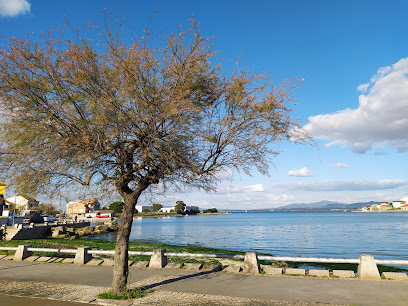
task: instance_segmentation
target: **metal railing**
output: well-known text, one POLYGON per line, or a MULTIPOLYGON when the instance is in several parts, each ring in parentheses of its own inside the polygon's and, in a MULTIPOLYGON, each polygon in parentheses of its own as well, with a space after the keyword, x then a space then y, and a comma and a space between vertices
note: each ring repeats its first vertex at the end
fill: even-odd
MULTIPOLYGON (((272 256, 267 256, 259 255, 257 259, 268 261, 281 261, 300 262, 323 263, 342 263, 359 264, 361 259, 329 258, 307 257, 272 256)), ((164 255, 168 257, 177 257, 200 258, 213 258, 236 259, 245 259, 245 255, 221 254, 190 253, 181 253, 165 252, 164 255)), ((74 249, 41 248, 28 247, 26 251, 35 252, 46 252, 55 253, 76 254, 78 250, 74 249)), ((375 264, 394 265, 408 265, 408 260, 393 260, 375 259, 375 264)), ((115 255, 115 250, 89 250, 88 253, 95 255, 115 255)), ((128 255, 140 255, 151 256, 154 252, 133 251, 129 251, 128 255)), ((0 251, 17 251, 17 247, 0 247, 0 251)))

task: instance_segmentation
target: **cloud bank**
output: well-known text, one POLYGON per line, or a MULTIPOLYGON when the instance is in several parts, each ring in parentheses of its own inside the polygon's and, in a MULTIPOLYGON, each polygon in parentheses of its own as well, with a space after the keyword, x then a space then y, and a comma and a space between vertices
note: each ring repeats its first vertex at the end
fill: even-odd
POLYGON ((350 147, 353 152, 360 153, 364 153, 374 147, 394 146, 400 153, 408 149, 408 71, 408 58, 403 58, 393 65, 378 69, 377 74, 372 77, 369 83, 359 85, 357 90, 368 93, 359 95, 359 106, 355 109, 346 109, 330 114, 325 114, 309 117, 309 123, 304 127, 314 138, 331 141, 326 146, 342 145, 350 147))
POLYGON ((332 191, 356 191, 379 190, 386 190, 393 189, 408 185, 408 180, 384 180, 358 180, 336 181, 328 181, 308 182, 288 183, 276 184, 271 187, 284 189, 288 191, 311 191, 315 192, 332 191))
POLYGON ((31 4, 26 0, 0 0, 0 16, 3 17, 13 17, 17 16, 21 14, 25 14, 30 12, 31 4))

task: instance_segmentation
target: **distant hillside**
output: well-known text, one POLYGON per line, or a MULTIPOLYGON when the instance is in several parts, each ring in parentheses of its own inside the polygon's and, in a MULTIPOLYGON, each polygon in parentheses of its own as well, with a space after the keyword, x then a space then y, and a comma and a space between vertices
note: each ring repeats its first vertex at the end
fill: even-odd
POLYGON ((330 201, 318 201, 320 202, 308 203, 296 203, 283 206, 276 208, 276 210, 311 210, 322 209, 326 210, 335 209, 347 209, 362 208, 363 206, 372 205, 370 204, 380 203, 377 201, 364 202, 360 202, 349 204, 330 201))
POLYGON ((342 203, 331 201, 318 201, 320 202, 308 203, 296 203, 283 206, 276 208, 279 209, 311 209, 320 208, 329 205, 344 205, 344 203, 342 203))

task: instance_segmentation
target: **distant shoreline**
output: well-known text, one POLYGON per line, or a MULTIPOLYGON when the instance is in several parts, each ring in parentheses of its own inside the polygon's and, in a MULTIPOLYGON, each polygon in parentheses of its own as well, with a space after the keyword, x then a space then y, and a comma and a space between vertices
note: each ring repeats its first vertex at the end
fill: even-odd
POLYGON ((376 211, 364 211, 356 210, 358 211, 353 211, 351 212, 364 213, 399 213, 403 212, 404 213, 408 213, 408 210, 392 210, 376 211))

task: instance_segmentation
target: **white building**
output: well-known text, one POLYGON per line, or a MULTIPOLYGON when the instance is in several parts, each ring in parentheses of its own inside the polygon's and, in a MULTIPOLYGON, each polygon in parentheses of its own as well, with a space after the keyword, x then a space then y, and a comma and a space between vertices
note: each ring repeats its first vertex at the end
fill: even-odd
POLYGON ((163 212, 168 213, 173 212, 171 211, 175 212, 175 206, 171 206, 173 207, 162 207, 159 211, 159 212, 163 212))
POLYGON ((402 204, 403 205, 407 203, 404 201, 393 201, 392 204, 393 208, 401 208, 402 204))
POLYGON ((28 196, 24 195, 15 195, 7 199, 6 200, 6 204, 15 204, 17 209, 24 210, 28 210, 34 207, 38 207, 39 203, 39 202, 32 198, 28 196))
POLYGON ((136 210, 140 213, 145 211, 146 209, 150 211, 151 212, 153 212, 153 210, 152 206, 146 205, 136 205, 136 210))

